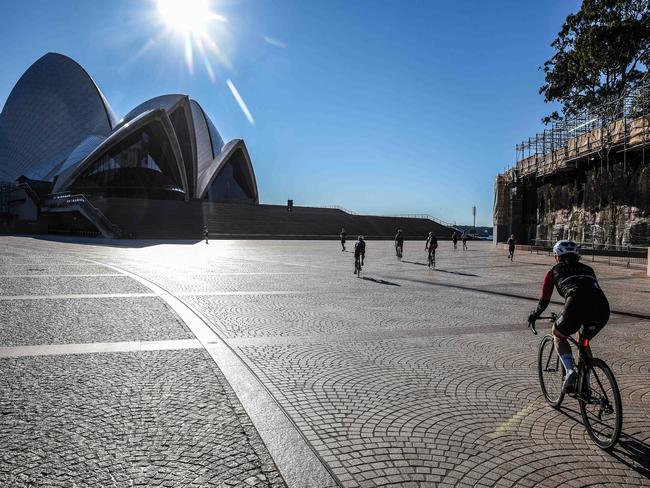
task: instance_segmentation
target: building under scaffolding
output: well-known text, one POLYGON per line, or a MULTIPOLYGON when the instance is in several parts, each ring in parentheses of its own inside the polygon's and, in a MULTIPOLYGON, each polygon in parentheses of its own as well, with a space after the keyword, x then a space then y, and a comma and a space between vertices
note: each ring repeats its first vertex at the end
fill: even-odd
POLYGON ((646 244, 648 240, 648 204, 649 194, 646 150, 650 150, 650 83, 621 98, 553 125, 516 146, 516 165, 496 178, 494 210, 495 239, 502 240, 510 233, 515 233, 523 240, 564 238, 595 239, 596 235, 604 242, 621 244, 635 240, 646 244))

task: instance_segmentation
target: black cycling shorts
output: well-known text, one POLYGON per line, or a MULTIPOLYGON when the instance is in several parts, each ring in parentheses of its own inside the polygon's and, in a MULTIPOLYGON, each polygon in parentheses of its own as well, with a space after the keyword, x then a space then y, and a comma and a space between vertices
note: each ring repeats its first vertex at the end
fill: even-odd
POLYGON ((585 338, 591 339, 607 324, 610 313, 609 303, 603 293, 592 293, 584 295, 569 296, 566 300, 563 311, 558 318, 555 325, 557 331, 566 336, 572 335, 579 331, 581 326, 585 325, 583 333, 585 338))

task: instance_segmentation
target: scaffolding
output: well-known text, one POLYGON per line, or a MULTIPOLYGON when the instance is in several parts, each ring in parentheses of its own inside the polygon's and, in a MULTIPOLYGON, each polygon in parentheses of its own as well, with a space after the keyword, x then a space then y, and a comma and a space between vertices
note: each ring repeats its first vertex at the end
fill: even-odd
POLYGON ((610 154, 622 152, 624 165, 626 153, 631 150, 644 150, 650 142, 650 83, 646 83, 625 96, 590 110, 586 110, 575 116, 553 124, 541 132, 516 145, 516 165, 514 169, 519 177, 530 175, 542 176, 557 172, 574 169, 579 160, 593 160, 597 157, 608 163, 610 154))

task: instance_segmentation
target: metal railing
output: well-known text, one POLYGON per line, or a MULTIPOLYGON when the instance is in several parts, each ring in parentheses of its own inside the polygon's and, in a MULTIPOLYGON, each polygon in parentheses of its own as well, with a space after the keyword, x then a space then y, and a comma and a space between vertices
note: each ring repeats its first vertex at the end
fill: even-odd
MULTIPOLYGON (((584 260, 589 260, 593 262, 605 262, 609 265, 623 265, 629 268, 633 265, 643 266, 647 267, 648 263, 648 247, 625 245, 599 244, 598 242, 577 242, 584 260)), ((553 245, 558 241, 536 239, 530 246, 530 253, 534 252, 538 253, 542 252, 551 256, 553 245)))
POLYGON ((350 210, 344 207, 337 205, 322 205, 321 208, 325 208, 339 210, 345 213, 352 215, 359 215, 358 213, 350 210))
MULTIPOLYGON (((373 217, 381 217, 404 218, 411 218, 426 219, 431 220, 443 226, 456 229, 454 225, 448 222, 444 221, 429 214, 408 214, 388 215, 364 214, 373 217)), ((337 205, 321 205, 318 207, 323 208, 334 209, 339 210, 351 215, 363 215, 361 214, 350 210, 344 207, 337 205)))
POLYGON ((454 225, 448 222, 444 221, 429 214, 400 214, 398 215, 391 215, 388 217, 405 218, 411 218, 426 219, 431 220, 443 226, 458 230, 454 225))
POLYGON ((50 209, 55 208, 63 209, 77 206, 82 212, 102 233, 106 237, 118 238, 121 234, 121 230, 118 226, 114 224, 96 207, 83 195, 79 194, 74 195, 69 193, 48 195, 44 200, 42 204, 42 208, 50 209))

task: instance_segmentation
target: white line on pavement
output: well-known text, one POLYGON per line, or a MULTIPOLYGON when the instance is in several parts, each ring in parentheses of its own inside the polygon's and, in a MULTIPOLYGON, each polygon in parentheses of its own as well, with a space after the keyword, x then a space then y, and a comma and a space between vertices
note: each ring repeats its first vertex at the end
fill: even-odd
POLYGON ((121 273, 107 273, 101 274, 97 273, 93 274, 44 274, 35 273, 31 274, 12 274, 0 275, 0 278, 49 278, 72 277, 110 277, 125 276, 121 273))
POLYGON ((82 294, 40 295, 0 295, 0 300, 39 300, 62 299, 72 299, 105 298, 130 298, 151 297, 155 297, 156 293, 116 293, 114 294, 82 294))
POLYGON ((74 354, 104 353, 111 352, 131 352, 165 350, 197 349, 203 347, 199 341, 195 339, 186 339, 182 340, 144 341, 137 341, 102 343, 52 344, 5 347, 0 347, 0 358, 11 358, 29 356, 44 356, 74 354))

